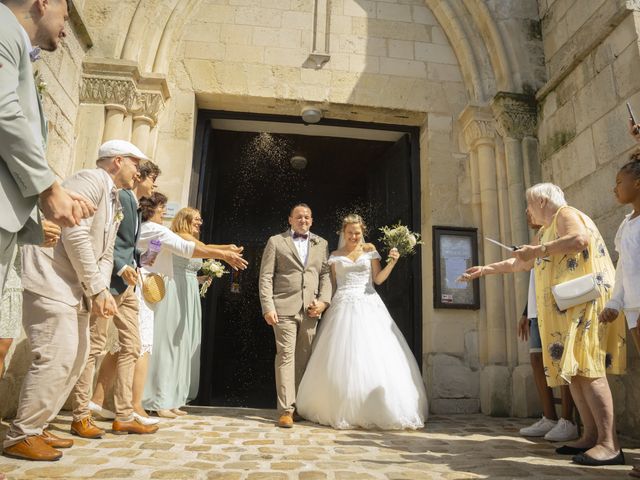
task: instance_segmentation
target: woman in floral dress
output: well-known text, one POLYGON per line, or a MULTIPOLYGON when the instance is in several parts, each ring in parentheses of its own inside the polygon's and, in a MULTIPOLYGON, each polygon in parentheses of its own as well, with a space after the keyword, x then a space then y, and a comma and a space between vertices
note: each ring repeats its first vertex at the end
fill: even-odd
POLYGON ((567 205, 562 190, 554 184, 542 183, 527 189, 527 208, 534 222, 542 226, 539 245, 524 245, 514 252, 514 258, 487 266, 470 268, 463 276, 466 281, 488 274, 512 272, 535 269, 536 295, 540 332, 543 344, 543 360, 548 385, 552 387, 568 383, 584 426, 581 438, 556 450, 559 454, 571 454, 575 463, 593 466, 624 463, 624 457, 616 436, 612 397, 606 374, 623 374, 626 366, 626 333, 624 321, 619 317, 605 323, 597 318, 612 295, 615 271, 603 240, 595 224, 587 215, 567 205), (587 274, 595 274, 600 295, 597 299, 561 311, 556 304, 551 287, 587 274))

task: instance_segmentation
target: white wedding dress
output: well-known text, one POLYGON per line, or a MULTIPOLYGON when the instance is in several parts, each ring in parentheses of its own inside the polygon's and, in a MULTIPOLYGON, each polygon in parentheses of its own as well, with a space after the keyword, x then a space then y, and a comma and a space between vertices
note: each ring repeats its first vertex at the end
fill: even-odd
POLYGON ((302 417, 314 422, 342 429, 359 427, 369 429, 415 429, 423 427, 428 411, 425 387, 417 364, 405 340, 373 286, 371 260, 381 257, 374 251, 362 254, 355 262, 344 256, 330 256, 329 263, 335 265, 337 288, 329 308, 321 319, 312 354, 296 395, 296 410, 302 417))

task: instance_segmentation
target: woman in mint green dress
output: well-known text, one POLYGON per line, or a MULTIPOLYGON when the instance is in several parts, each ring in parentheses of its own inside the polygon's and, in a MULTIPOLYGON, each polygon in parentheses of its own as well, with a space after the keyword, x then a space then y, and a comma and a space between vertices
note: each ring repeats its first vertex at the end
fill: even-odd
MULTIPOLYGON (((242 250, 234 245, 204 245, 191 233, 177 233, 162 225, 166 204, 166 197, 156 192, 150 199, 142 199, 140 203, 143 216, 138 248, 145 252, 151 240, 160 240, 161 249, 153 264, 145 267, 149 272, 161 274, 165 279, 166 294, 164 298, 153 306, 154 319, 153 326, 153 348, 142 403, 146 410, 155 411, 160 417, 171 418, 187 413, 179 408, 186 403, 192 383, 191 378, 194 338, 199 346, 200 328, 199 291, 195 274, 199 268, 198 258, 216 258, 224 260, 235 268, 244 269, 247 264, 240 254, 242 250)), ((180 220, 185 214, 181 210, 174 220, 172 227, 181 232, 180 220)))
MULTIPOLYGON (((202 315, 200 296, 200 284, 197 275, 203 264, 203 260, 194 258, 189 259, 173 256, 174 277, 180 308, 180 328, 178 334, 181 339, 181 363, 176 370, 178 385, 177 391, 183 405, 196 398, 198 392, 200 368, 200 355, 202 315)), ((197 210, 190 208, 182 208, 174 219, 171 227, 174 232, 186 239, 193 237, 197 239, 202 221, 200 214, 197 210)))

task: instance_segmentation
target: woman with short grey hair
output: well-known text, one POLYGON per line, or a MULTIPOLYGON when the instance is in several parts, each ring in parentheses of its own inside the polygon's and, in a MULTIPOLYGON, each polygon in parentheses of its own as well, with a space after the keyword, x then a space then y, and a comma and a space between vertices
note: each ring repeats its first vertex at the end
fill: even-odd
POLYGON ((534 270, 539 327, 543 346, 543 359, 548 385, 552 387, 568 383, 584 427, 581 438, 556 450, 558 454, 571 454, 575 463, 593 466, 625 463, 624 456, 616 437, 612 396, 606 374, 624 374, 626 363, 625 323, 618 317, 609 322, 600 321, 598 317, 612 295, 615 271, 604 242, 594 222, 584 213, 567 205, 563 191, 556 184, 540 183, 526 190, 527 210, 535 224, 541 225, 538 244, 519 246, 511 259, 485 266, 472 267, 463 274, 462 279, 468 281, 484 275, 534 270), (594 280, 594 300, 569 306, 561 310, 552 292, 552 287, 590 274, 594 280))

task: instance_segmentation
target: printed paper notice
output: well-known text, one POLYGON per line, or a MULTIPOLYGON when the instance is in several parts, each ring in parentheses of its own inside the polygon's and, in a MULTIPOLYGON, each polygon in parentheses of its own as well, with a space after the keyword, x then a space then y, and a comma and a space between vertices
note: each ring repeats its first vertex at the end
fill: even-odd
POLYGON ((464 273, 467 268, 467 258, 463 257, 445 257, 446 283, 447 289, 466 289, 468 285, 466 282, 457 282, 456 279, 464 273))

